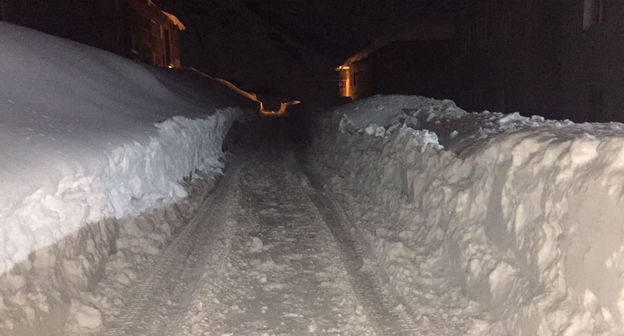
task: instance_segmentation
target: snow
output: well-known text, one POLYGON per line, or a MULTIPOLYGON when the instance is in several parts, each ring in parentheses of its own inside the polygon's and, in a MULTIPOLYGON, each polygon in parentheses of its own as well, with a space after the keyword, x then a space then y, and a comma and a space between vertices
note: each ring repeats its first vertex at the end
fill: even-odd
POLYGON ((383 266, 390 283, 417 316, 419 332, 449 335, 614 335, 624 333, 624 283, 623 279, 624 235, 621 220, 624 216, 624 124, 574 124, 568 121, 551 121, 538 116, 524 117, 517 113, 466 112, 451 102, 412 96, 377 96, 338 107, 320 119, 315 127, 317 134, 310 159, 322 173, 332 191, 352 213, 357 227, 369 242, 376 257, 383 266))
POLYGON ((281 152, 288 146, 274 146, 270 155, 241 153, 236 171, 223 179, 213 194, 206 198, 223 166, 221 144, 233 120, 241 115, 244 102, 226 89, 189 71, 160 71, 95 49, 0 22, 0 184, 0 334, 89 334, 132 327, 156 333, 178 326, 183 334, 198 334, 210 329, 238 335, 252 328, 285 332, 373 334, 374 324, 390 324, 394 313, 410 314, 409 331, 415 334, 460 335, 617 335, 624 331, 624 124, 584 124, 492 112, 470 113, 450 101, 411 96, 379 96, 356 101, 318 115, 309 160, 325 182, 324 191, 303 176, 293 158, 281 152), (378 265, 384 296, 377 307, 365 299, 380 294, 361 279, 378 265), (392 303, 389 316, 369 313, 392 303), (201 176, 188 185, 180 180, 201 176), (353 222, 345 229, 342 216, 353 222))
POLYGON ((109 217, 120 218, 138 214, 148 209, 178 201, 187 194, 178 182, 197 171, 215 174, 222 168, 221 143, 233 119, 240 114, 240 102, 213 88, 209 91, 193 90, 187 74, 178 74, 148 67, 103 51, 5 23, 0 23, 0 60, 0 157, 0 183, 2 189, 0 203, 0 274, 4 274, 31 253, 58 242, 86 225, 109 217))

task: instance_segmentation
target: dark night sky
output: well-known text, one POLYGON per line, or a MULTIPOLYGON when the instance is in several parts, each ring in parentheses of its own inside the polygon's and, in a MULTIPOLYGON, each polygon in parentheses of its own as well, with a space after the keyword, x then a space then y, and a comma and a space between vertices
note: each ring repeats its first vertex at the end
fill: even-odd
POLYGON ((449 26, 452 22, 452 0, 392 0, 388 1, 284 0, 154 0, 158 5, 178 16, 188 26, 184 36, 183 65, 196 67, 202 70, 231 80, 247 90, 283 96, 302 98, 317 96, 335 89, 335 75, 332 69, 379 37, 386 37, 427 26, 449 26))

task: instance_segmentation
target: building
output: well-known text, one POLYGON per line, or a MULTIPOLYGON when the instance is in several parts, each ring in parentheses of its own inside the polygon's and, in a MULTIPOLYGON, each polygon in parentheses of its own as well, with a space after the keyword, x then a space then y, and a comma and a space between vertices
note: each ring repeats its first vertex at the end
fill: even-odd
POLYGON ((377 94, 407 94, 420 95, 439 98, 449 98, 452 94, 452 75, 453 71, 452 54, 452 40, 454 33, 454 24, 451 16, 446 16, 442 18, 437 18, 428 23, 421 23, 412 29, 392 37, 378 40, 367 48, 355 54, 335 70, 339 72, 339 86, 341 96, 357 99, 377 94))
POLYGON ((562 69, 562 107, 564 111, 573 115, 575 121, 624 121, 624 46, 622 42, 622 33, 624 29, 624 21, 620 19, 624 13, 624 3, 617 0, 572 0, 563 9, 562 69))
POLYGON ((173 15, 161 10, 149 0, 145 1, 139 1, 136 0, 128 2, 130 19, 131 24, 129 25, 131 45, 130 52, 131 57, 156 66, 167 67, 180 67, 180 32, 185 29, 184 25, 173 15))
POLYGON ((456 49, 454 53, 455 65, 456 100, 460 106, 473 110, 486 109, 507 112, 519 111, 526 115, 536 114, 555 119, 569 119, 578 122, 624 121, 624 45, 622 41, 624 22, 618 18, 624 16, 624 3, 617 0, 489 1, 483 1, 458 4, 456 49))
POLYGON ((427 40, 425 41, 397 41, 353 58, 337 69, 340 73, 340 81, 341 95, 355 99, 366 97, 376 94, 402 94, 419 95, 438 98, 447 98, 451 96, 452 64, 451 59, 452 45, 451 40, 427 40))
POLYGON ((450 98, 464 109, 475 111, 488 110, 509 113, 518 111, 525 115, 541 115, 547 118, 586 121, 624 120, 624 44, 620 43, 624 20, 613 19, 624 14, 624 3, 613 0, 554 0, 548 1, 526 0, 476 0, 469 2, 457 2, 454 22, 455 26, 452 45, 445 38, 405 40, 373 46, 355 55, 338 68, 341 95, 357 99, 375 94, 401 93, 450 98))
POLYGON ((27 0, 0 0, 0 19, 12 23, 21 25, 54 35, 67 38, 156 66, 163 67, 177 67, 181 66, 180 57, 181 32, 185 29, 184 25, 174 16, 161 10, 149 0, 65 0, 49 1, 27 0))
POLYGON ((455 40, 454 57, 455 99, 459 105, 468 110, 490 110, 510 113, 517 111, 527 115, 536 114, 551 118, 560 117, 561 85, 561 7, 557 1, 513 0, 499 1, 479 0, 468 2, 458 2, 456 22, 458 33, 455 40))
POLYGON ((562 0, 543 1, 529 0, 477 0, 468 2, 457 1, 452 34, 435 38, 419 38, 372 47, 357 54, 339 67, 341 95, 357 99, 375 94, 402 93, 454 99, 463 109, 476 111, 487 110, 505 112, 520 112, 526 115, 538 114, 550 118, 568 117, 562 115, 562 49, 562 0))

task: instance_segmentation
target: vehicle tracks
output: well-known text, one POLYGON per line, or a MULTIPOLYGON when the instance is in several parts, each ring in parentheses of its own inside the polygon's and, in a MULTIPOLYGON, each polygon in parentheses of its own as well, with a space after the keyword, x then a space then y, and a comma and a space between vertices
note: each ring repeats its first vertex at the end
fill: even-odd
POLYGON ((298 164, 289 148, 265 148, 260 152, 242 154, 227 170, 198 213, 165 251, 149 273, 125 296, 130 304, 105 324, 103 335, 194 335, 358 335, 410 335, 411 325, 399 301, 384 287, 366 250, 352 235, 332 200, 312 172, 298 164))

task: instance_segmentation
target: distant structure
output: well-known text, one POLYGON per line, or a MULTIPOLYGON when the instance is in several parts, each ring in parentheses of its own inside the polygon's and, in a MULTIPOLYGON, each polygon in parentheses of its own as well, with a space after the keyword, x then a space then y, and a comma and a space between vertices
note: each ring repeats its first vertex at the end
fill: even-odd
POLYGON ((457 46, 454 54, 456 74, 455 79, 458 105, 474 110, 488 109, 505 112, 519 111, 525 114, 538 114, 548 118, 561 119, 567 118, 579 122, 624 121, 624 46, 622 42, 622 32, 624 28, 624 2, 615 0, 502 1, 496 2, 481 0, 468 3, 459 1, 457 16, 457 46))
POLYGON ((561 80, 562 110, 568 113, 572 113, 577 121, 624 121, 624 49, 622 32, 624 31, 624 2, 617 0, 572 0, 562 8, 562 31, 561 80))
POLYGON ((379 40, 369 47, 359 52, 347 60, 335 70, 339 72, 339 86, 341 96, 358 99, 377 94, 411 94, 442 98, 449 98, 453 93, 449 85, 452 79, 453 70, 452 55, 452 45, 453 29, 452 25, 431 26, 411 32, 407 32, 391 38, 379 40))
POLYGON ((518 111, 525 115, 535 114, 554 119, 570 119, 577 122, 624 121, 624 44, 622 40, 624 21, 624 2, 616 0, 493 1, 487 0, 457 1, 454 34, 449 52, 447 39, 406 39, 370 47, 355 55, 338 68, 341 95, 355 99, 366 97, 377 93, 405 93, 437 97, 441 95, 454 100, 464 109, 475 111, 486 110, 510 113, 518 111))
POLYGON ((469 2, 458 2, 456 21, 457 29, 454 52, 455 83, 456 101, 462 107, 469 110, 488 110, 504 112, 520 111, 526 114, 537 114, 549 117, 558 117, 557 113, 560 109, 561 68, 560 64, 561 42, 561 13, 556 1, 498 1, 479 0, 469 2))
POLYGON ((181 31, 185 30, 184 25, 173 15, 161 10, 149 0, 61 0, 51 1, 29 0, 0 0, 0 19, 12 23, 24 26, 110 51, 119 55, 160 67, 180 67, 181 31))
POLYGON ((439 98, 448 98, 453 94, 448 85, 452 79, 452 45, 451 40, 428 40, 426 41, 399 41, 390 43, 378 49, 368 52, 364 55, 358 54, 337 69, 340 73, 341 96, 357 99, 377 94, 414 94, 439 98))

